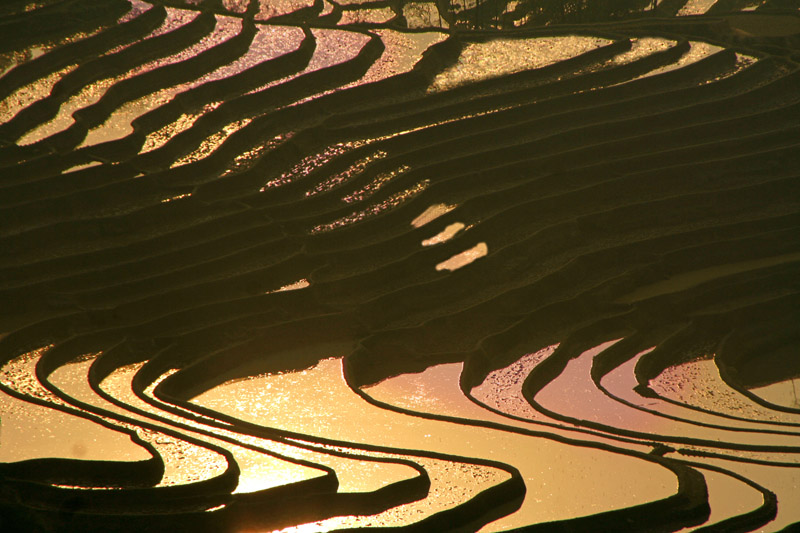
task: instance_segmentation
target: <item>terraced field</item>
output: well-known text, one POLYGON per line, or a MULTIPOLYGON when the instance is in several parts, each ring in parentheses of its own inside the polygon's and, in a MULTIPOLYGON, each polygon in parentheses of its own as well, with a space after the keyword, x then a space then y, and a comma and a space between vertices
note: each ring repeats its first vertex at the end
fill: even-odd
POLYGON ((0 12, 0 531, 317 531, 387 528, 415 531, 792 531, 800 529, 800 204, 800 8, 794 0, 168 0, 5 0, 0 12))

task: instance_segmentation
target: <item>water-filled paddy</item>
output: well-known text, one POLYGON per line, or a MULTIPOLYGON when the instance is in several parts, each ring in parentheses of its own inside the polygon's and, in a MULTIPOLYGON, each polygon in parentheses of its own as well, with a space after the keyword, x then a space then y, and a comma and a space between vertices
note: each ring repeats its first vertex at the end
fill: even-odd
POLYGON ((469 1, 267 0, 11 0, 0 6, 0 465, 0 528, 4 531, 328 531, 393 527, 413 531, 779 531, 799 525, 800 433, 798 341, 800 72, 800 9, 786 0, 469 1))

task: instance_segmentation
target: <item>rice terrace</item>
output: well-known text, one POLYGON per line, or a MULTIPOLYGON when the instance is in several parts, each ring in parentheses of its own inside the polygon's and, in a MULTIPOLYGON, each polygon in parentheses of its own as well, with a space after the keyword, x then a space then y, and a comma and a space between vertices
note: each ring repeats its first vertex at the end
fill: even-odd
POLYGON ((800 531, 800 2, 793 0, 1 0, 0 5, 0 528, 1 532, 311 532, 373 529, 424 532, 703 532, 800 531))

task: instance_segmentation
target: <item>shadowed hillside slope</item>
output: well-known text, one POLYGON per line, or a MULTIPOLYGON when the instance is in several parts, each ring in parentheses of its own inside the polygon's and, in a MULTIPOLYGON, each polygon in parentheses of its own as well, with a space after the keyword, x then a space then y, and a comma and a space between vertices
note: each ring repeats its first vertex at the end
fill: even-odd
POLYGON ((796 381, 800 376, 800 8, 777 0, 462 0, 446 1, 366 0, 9 0, 0 7, 0 485, 0 528, 4 531, 321 531, 392 527, 415 531, 791 531, 800 521, 800 409, 796 381))

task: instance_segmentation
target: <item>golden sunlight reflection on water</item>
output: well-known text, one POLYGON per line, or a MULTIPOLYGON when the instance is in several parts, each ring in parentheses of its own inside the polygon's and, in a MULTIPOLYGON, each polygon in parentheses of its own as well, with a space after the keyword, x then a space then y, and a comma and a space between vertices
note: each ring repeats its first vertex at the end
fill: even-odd
MULTIPOLYGON (((340 450, 345 456, 328 454, 326 449, 312 443, 306 443, 296 446, 236 432, 178 417, 169 412, 148 404, 148 409, 159 415, 215 434, 233 439, 237 442, 288 458, 327 466, 335 470, 339 484, 338 491, 344 493, 358 493, 371 492, 400 481, 418 476, 418 472, 409 466, 394 462, 374 461, 368 456, 362 458, 360 452, 348 449, 340 450)), ((285 482, 297 480, 298 465, 291 464, 281 472, 273 473, 274 477, 285 482)), ((178 370, 172 369, 161 376, 144 389, 143 394, 153 402, 160 403, 154 396, 154 390, 158 384, 178 370)), ((250 481, 240 479, 240 490, 243 485, 250 486, 260 477, 269 477, 271 473, 263 471, 258 475, 252 471, 249 475, 250 481)), ((319 472, 315 469, 306 468, 305 479, 319 476, 319 472)), ((274 483, 274 480, 264 479, 260 483, 274 483)), ((294 290, 283 288, 279 290, 294 290)), ((178 407, 170 404, 174 408, 178 407)))
MULTIPOLYGON (((129 406, 153 415, 159 419, 152 419, 112 403, 97 394, 89 385, 87 378, 89 367, 94 362, 92 358, 62 366, 50 376, 50 381, 73 398, 140 422, 181 428, 181 433, 228 450, 232 453, 240 469, 239 483, 233 493, 246 493, 259 491, 286 484, 320 477, 323 473, 320 469, 299 464, 295 461, 305 461, 334 468, 337 474, 340 492, 371 492, 393 483, 417 476, 417 472, 407 465, 390 462, 377 462, 356 456, 343 457, 237 433, 204 424, 159 408, 142 400, 131 390, 131 380, 142 364, 128 365, 117 370, 101 383, 102 390, 129 406), (224 440, 192 430, 208 431, 215 436, 234 440, 224 440)), ((140 431, 140 436, 155 446, 165 463, 166 471, 160 485, 165 486, 185 483, 197 479, 198 475, 221 457, 213 454, 209 463, 208 451, 189 443, 161 433, 140 431)), ((151 398, 156 385, 177 371, 172 369, 161 376, 144 390, 144 395, 151 398)))
POLYGON ((36 101, 40 100, 48 96, 55 85, 67 74, 75 69, 78 65, 71 65, 28 84, 23 86, 16 90, 9 96, 4 99, 0 100, 0 123, 8 122, 22 110, 36 101))
POLYGON ((451 205, 440 203, 431 205, 411 222, 411 225, 418 228, 453 210, 458 205, 451 205))
MULTIPOLYGON (((387 410, 366 402, 348 387, 342 374, 341 359, 332 358, 303 371, 260 375, 252 378, 231 381, 205 392, 192 400, 197 404, 246 421, 314 436, 361 444, 374 444, 396 448, 417 449, 504 462, 521 469, 527 488, 527 497, 520 511, 487 526, 487 530, 499 530, 531 523, 569 518, 624 507, 670 496, 678 487, 673 473, 661 467, 608 451, 569 445, 546 439, 450 422, 431 420, 387 410), (619 483, 620 472, 631 472, 625 483, 619 483), (614 484, 608 483, 608 472, 615 472, 614 484), (592 498, 575 498, 576 494, 593 494, 592 498)), ((461 409, 469 405, 469 416, 479 418, 482 410, 461 396, 456 376, 451 375, 448 394, 420 395, 426 400, 443 397, 461 409)), ((364 390, 371 396, 403 405, 403 394, 395 395, 391 380, 364 390), (392 390, 388 397, 380 396, 383 390, 392 390)), ((395 518, 388 522, 372 521, 373 525, 398 525, 395 518)), ((415 520, 416 513, 403 520, 415 520)), ((436 512, 428 507, 426 513, 436 512)))
POLYGON ((367 23, 385 23, 395 17, 394 11, 388 7, 380 7, 373 9, 363 9, 343 11, 338 25, 360 24, 367 23))
MULTIPOLYGON (((233 493, 246 493, 264 490, 289 483, 308 479, 322 475, 320 470, 296 464, 274 457, 262 452, 222 441, 216 438, 190 431, 183 433, 206 443, 228 449, 232 454, 240 469, 239 483, 233 493)), ((131 389, 131 380, 142 364, 136 364, 120 368, 108 376, 101 384, 101 388, 110 395, 128 405, 148 413, 181 422, 182 419, 156 408, 139 398, 131 389)), ((202 447, 196 446, 193 454, 184 454, 180 461, 176 461, 166 466, 191 472, 207 470, 209 465, 218 460, 216 455, 212 456, 202 447)))
POLYGON ((24 401, 0 392, 0 463, 5 463, 44 458, 60 458, 90 460, 121 461, 143 461, 151 458, 147 450, 131 441, 128 435, 112 430, 80 417, 24 401))
POLYGON ((437 234, 429 238, 422 241, 422 246, 430 246, 448 241, 466 226, 461 222, 457 222, 447 226, 447 227, 437 234))
MULTIPOLYGON (((688 419, 673 420, 632 407, 606 395, 591 379, 591 369, 594 357, 608 347, 612 343, 606 343, 585 352, 568 362, 564 370, 535 395, 535 401, 547 409, 565 416, 606 425, 620 430, 667 438, 672 440, 688 437, 722 443, 737 443, 741 445, 773 445, 794 446, 796 437, 789 435, 773 435, 756 432, 745 432, 729 429, 720 423, 718 428, 694 424, 694 419, 703 417, 698 415, 688 419)), ((637 360, 633 359, 617 369, 616 381, 623 379, 627 390, 632 390, 635 385, 634 368, 637 360)), ((656 405, 654 401, 644 400, 649 406, 656 405)))
POLYGON ((67 403, 39 383, 35 376, 36 366, 40 358, 50 347, 46 347, 20 356, 6 363, 0 370, 0 382, 18 394, 45 402, 47 406, 24 401, 0 391, 0 463, 47 457, 60 457, 80 459, 124 461, 141 461, 151 458, 147 450, 131 441, 129 435, 97 424, 91 420, 48 407, 54 405, 65 407, 67 411, 78 412, 78 410, 69 408, 67 403))
POLYGON ((169 486, 186 484, 213 477, 222 474, 228 466, 224 457, 218 453, 169 434, 154 429, 137 426, 137 422, 147 422, 146 418, 114 404, 100 396, 90 387, 87 377, 88 369, 94 361, 94 357, 60 366, 48 379, 58 389, 72 398, 109 413, 115 413, 123 417, 119 422, 110 416, 104 417, 120 426, 134 430, 140 438, 153 446, 164 463, 164 472, 157 486, 169 486))
POLYGON ((487 255, 488 253, 488 248, 485 242, 481 242, 470 248, 436 265, 436 271, 446 270, 453 271, 468 265, 478 259, 487 255))
MULTIPOLYGON (((152 70, 161 66, 183 60, 205 47, 210 37, 206 37, 193 47, 167 57, 154 60, 132 68, 122 74, 111 77, 101 77, 96 81, 85 86, 79 91, 71 96, 62 104, 57 115, 48 121, 41 124, 26 133, 17 143, 24 145, 31 144, 68 128, 75 122, 73 115, 78 110, 89 106, 99 101, 113 85, 124 79, 152 70)), ((167 17, 162 25, 156 30, 151 33, 149 37, 154 37, 176 29, 192 21, 198 16, 196 12, 167 8, 167 17)))
MULTIPOLYGON (((496 468, 470 463, 449 461, 435 458, 388 453, 370 450, 371 456, 387 459, 400 459, 411 460, 425 470, 430 479, 430 486, 428 492, 424 498, 401 504, 372 515, 353 515, 337 516, 322 520, 284 528, 279 531, 296 533, 330 531, 345 528, 362 528, 407 525, 436 512, 451 508, 470 499, 482 491, 509 479, 509 474, 496 468)), ((353 450, 325 444, 324 449, 353 451, 353 450)))
MULTIPOLYGON (((112 0, 128 14, 70 21, 72 0, 14 0, 0 6, 0 26, 31 20, 0 39, 0 164, 6 167, 0 209, 14 224, 0 233, 5 259, 0 287, 10 299, 0 334, 0 531, 7 511, 77 530, 136 514, 125 529, 169 529, 192 512, 215 524, 297 532, 407 527, 418 530, 578 529, 635 520, 654 502, 673 513, 643 517, 662 529, 726 529, 731 518, 768 532, 799 525, 800 449, 800 380, 789 363, 746 382, 740 362, 798 338, 785 332, 798 294, 792 276, 800 255, 785 238, 798 225, 790 191, 792 139, 800 16, 782 0, 652 0, 653 12, 608 12, 598 21, 589 3, 549 15, 543 1, 513 0, 490 7, 479 0, 112 0), (83 504, 88 491, 104 492, 73 514, 50 496, 61 491, 83 504), (664 120, 656 143, 640 131, 654 120, 664 120), (53 11, 65 26, 50 28, 53 11)), ((763 365, 792 354, 782 347, 763 365)))
MULTIPOLYGON (((752 420, 777 421, 796 424, 800 423, 800 413, 789 413, 768 409, 730 387, 720 376, 719 369, 713 359, 701 359, 666 368, 663 372, 649 382, 649 386, 661 396, 690 405, 716 412, 747 418, 752 420)), ((757 388, 750 391, 758 396, 757 388)), ((795 392, 792 391, 792 400, 795 392)))
MULTIPOLYGON (((755 510, 764 503, 763 496, 758 490, 729 475, 708 469, 698 469, 703 475, 708 486, 710 514, 704 526, 716 524, 726 519, 755 510)), ((682 532, 697 530, 696 527, 687 527, 677 531, 682 532)))
POLYGON ((751 393, 773 404, 800 410, 800 396, 798 396, 800 389, 800 379, 793 378, 788 380, 782 381, 761 387, 750 389, 751 393))
POLYGON ((699 15, 704 13, 715 4, 718 0, 688 0, 682 8, 677 13, 678 16, 693 15, 699 15))
POLYGON ((612 41, 601 38, 571 35, 565 36, 519 39, 497 39, 486 42, 472 43, 466 46, 456 64, 439 73, 429 87, 429 92, 437 92, 454 88, 468 83, 530 69, 539 68, 573 57, 598 47, 610 44, 612 41))

